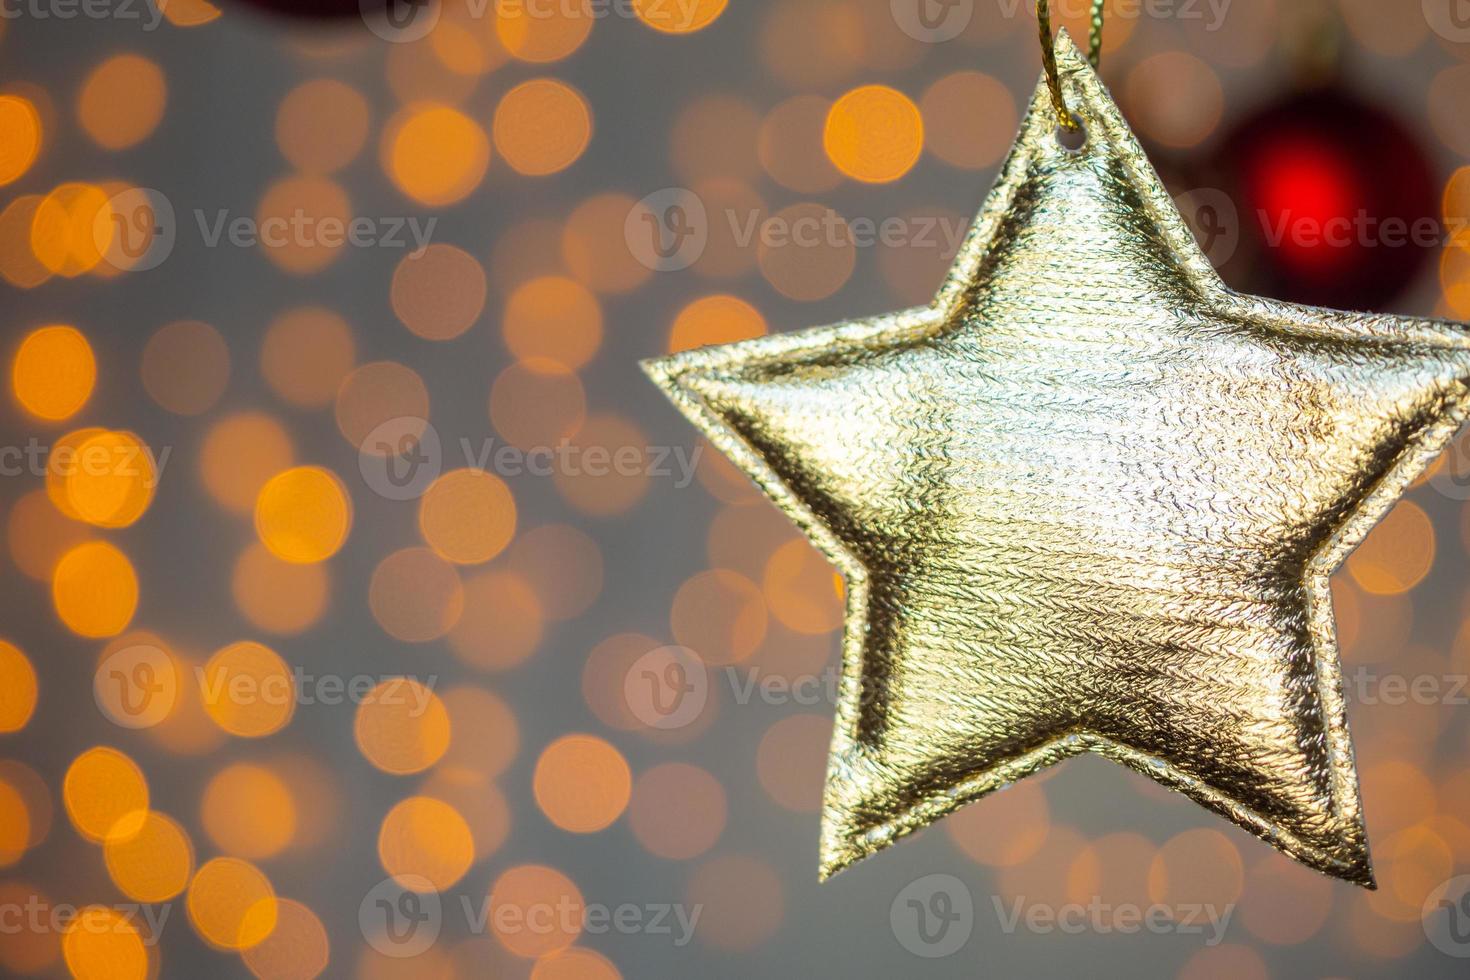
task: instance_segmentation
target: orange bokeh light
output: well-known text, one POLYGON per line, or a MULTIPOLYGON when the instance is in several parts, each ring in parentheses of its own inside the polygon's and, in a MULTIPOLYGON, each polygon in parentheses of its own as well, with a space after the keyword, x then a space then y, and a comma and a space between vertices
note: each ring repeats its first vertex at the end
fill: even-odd
POLYGON ((42 141, 42 122, 34 104, 30 100, 15 94, 0 95, 0 185, 9 184, 23 175, 30 167, 40 152, 42 141))
POLYGON ((751 949, 766 941, 775 933, 785 915, 784 889, 776 872, 764 861, 743 855, 731 854, 713 858, 700 865, 690 878, 686 899, 690 906, 704 908, 698 936, 715 949, 734 952, 751 949))
POLYGON ((294 839, 297 821, 297 804, 286 782, 267 766, 241 762, 224 767, 213 774, 204 789, 200 811, 200 822, 212 842, 224 853, 249 860, 267 859, 280 854, 294 839))
POLYGON ((255 507, 255 528, 262 543, 277 557, 289 562, 309 563, 322 561, 334 555, 346 540, 352 524, 352 504, 340 480, 323 467, 303 466, 286 470, 269 479, 259 492, 255 507))
POLYGON ((382 771, 397 775, 406 775, 423 771, 438 762, 447 750, 451 740, 451 719, 446 707, 434 692, 411 678, 399 677, 383 681, 365 696, 358 706, 354 722, 354 736, 359 749, 367 760, 382 771))
POLYGON ((578 282, 561 276, 544 276, 527 281, 512 292, 504 308, 502 328, 507 347, 532 370, 542 361, 555 361, 574 372, 589 361, 601 343, 603 328, 602 311, 597 299, 578 282))
POLYGON ((845 93, 830 107, 825 124, 823 142, 829 158, 840 171, 857 180, 874 183, 892 182, 907 173, 917 161, 924 145, 924 123, 918 107, 904 94, 884 85, 865 85, 845 93))
POLYGON ((458 202, 470 194, 481 182, 490 162, 490 140, 479 124, 459 110, 444 104, 422 103, 407 107, 391 120, 384 131, 382 154, 385 171, 402 192, 422 204, 437 207, 458 202))
POLYGON ((348 233, 353 220, 352 205, 347 193, 338 183, 324 176, 296 175, 279 180, 268 187, 257 208, 258 241, 267 258, 283 270, 294 275, 310 275, 323 270, 337 259, 348 242, 348 233))
POLYGON ((77 118, 85 132, 101 147, 111 150, 125 149, 139 143, 153 132, 163 118, 167 95, 167 86, 163 72, 156 63, 141 55, 121 54, 108 59, 92 71, 83 82, 77 103, 77 118))
POLYGON ((771 555, 764 568, 763 591, 770 611, 784 626, 801 633, 819 634, 833 631, 841 627, 844 617, 844 590, 841 579, 826 558, 805 540, 791 540, 782 545, 771 555))
POLYGON ((554 79, 540 78, 524 82, 509 90, 501 99, 494 112, 492 128, 496 149, 511 168, 524 175, 543 176, 562 171, 578 159, 587 146, 592 134, 592 115, 585 98, 575 88, 554 79))
POLYGON ((565 462, 554 467, 553 483, 560 494, 577 510, 594 516, 611 516, 625 512, 641 501, 648 489, 651 469, 648 436, 633 423, 618 415, 601 414, 588 417, 566 445, 565 462))
POLYGON ((261 490, 272 477, 288 469, 294 461, 294 448, 288 433, 276 419, 262 413, 248 412, 224 417, 212 425, 204 438, 199 457, 200 477, 207 491, 221 506, 234 513, 249 514, 254 509, 261 490))
POLYGON ((34 667, 24 653, 11 642, 0 640, 0 733, 13 733, 25 727, 36 707, 38 688, 34 667))
POLYGON ((80 636, 96 638, 116 635, 126 628, 137 607, 139 590, 137 576, 131 563, 123 552, 109 542, 92 541, 78 545, 61 557, 53 571, 52 594, 55 610, 65 625, 80 636))
POLYGON ((244 962, 258 980, 310 980, 325 973, 330 961, 330 942, 326 928, 314 912, 302 903, 289 899, 276 899, 276 921, 271 933, 259 943, 243 951, 241 955, 244 962))
POLYGON ((145 346, 141 366, 142 381, 150 396, 161 406, 172 413, 188 416, 198 415, 212 408, 223 394, 230 376, 230 355, 225 340, 215 328, 203 322, 186 320, 169 324, 156 331, 145 346))
POLYGON ((586 419, 586 394, 579 377, 558 362, 544 359, 531 362, 518 361, 506 367, 492 383, 489 402, 489 416, 496 429, 507 442, 525 451, 553 447, 575 435, 586 419))
POLYGON ((70 512, 87 523, 106 528, 119 528, 131 525, 141 517, 151 503, 158 478, 150 450, 134 433, 104 430, 87 437, 77 448, 75 459, 67 470, 64 487, 70 512))
POLYGON ((464 585, 464 611, 448 634, 448 642, 452 652, 467 664, 482 670, 504 670, 516 666, 535 652, 543 637, 545 616, 542 602, 524 577, 514 572, 491 569, 472 578, 464 585))
POLYGON ((671 329, 668 348, 671 353, 702 346, 724 344, 765 335, 767 331, 766 321, 753 306, 738 297, 716 294, 698 299, 684 307, 676 317, 671 329))
POLYGON ((106 746, 97 746, 83 752, 72 762, 63 779, 62 794, 66 811, 76 831, 89 840, 100 843, 112 840, 126 840, 140 831, 149 808, 149 788, 141 769, 124 753, 106 746))
POLYGON ((281 152, 293 166, 304 173, 328 174, 340 169, 352 161, 362 149, 368 134, 370 110, 366 99, 352 87, 337 79, 319 78, 304 82, 291 90, 281 102, 275 119, 275 137, 281 152))
POLYGON ((485 272, 478 262, 464 250, 449 245, 433 244, 420 253, 411 253, 402 259, 395 270, 390 290, 390 302, 395 315, 411 332, 424 339, 441 341, 452 340, 467 331, 478 319, 484 308, 487 290, 485 272))
POLYGON ((221 648, 207 662, 199 679, 204 708, 210 718, 225 732, 242 738, 260 738, 277 732, 288 723, 294 713, 297 694, 294 677, 287 663, 272 649, 252 641, 240 641, 221 648))
POLYGON ((654 767, 641 774, 634 785, 629 813, 630 827, 639 841, 650 853, 666 858, 684 860, 704 854, 718 841, 725 828, 727 817, 726 793, 717 779, 703 768, 682 763, 666 763, 654 767))
POLYGON ((142 819, 140 829, 128 836, 109 839, 104 844, 104 857, 109 875, 120 890, 129 897, 139 902, 152 903, 164 902, 182 893, 187 886, 194 867, 194 848, 186 832, 176 820, 156 811, 148 811, 142 819))
POLYGON ((442 637, 453 628, 460 619, 465 607, 465 592, 455 565, 445 560, 427 547, 411 547, 396 551, 384 558, 373 571, 369 586, 368 601, 373 617, 390 636, 408 643, 426 643, 442 637))
POLYGON ((393 361, 378 361, 359 366, 344 379, 337 393, 334 410, 338 428, 349 443, 362 452, 391 456, 403 451, 403 439, 421 435, 428 420, 430 405, 428 390, 419 375, 410 368, 393 361), (375 435, 382 437, 386 431, 394 438, 386 440, 368 438, 375 435))
POLYGON ((47 272, 73 278, 98 267, 113 245, 115 214, 110 203, 111 194, 102 187, 85 183, 69 182, 59 185, 43 197, 36 207, 31 221, 29 238, 32 255, 47 272))
POLYGON ((27 194, 12 198, 0 213, 0 277, 17 288, 31 289, 46 281, 53 273, 37 257, 32 246, 32 233, 36 214, 44 199, 38 194, 27 194))
POLYGON ((440 557, 458 564, 478 564, 489 560, 501 552, 513 537, 516 524, 516 505, 510 489, 502 479, 481 469, 462 468, 443 473, 429 487, 420 499, 418 515, 419 530, 424 540, 440 557))
POLYGON ((619 817, 627 806, 631 793, 631 775, 626 761, 618 750, 602 739, 589 735, 571 734, 559 738, 544 749, 535 768, 533 788, 537 803, 550 821, 561 829, 576 833, 591 833, 604 829, 619 817))
POLYGON ((200 867, 190 883, 186 903, 188 916, 196 931, 209 944, 224 950, 246 950, 262 942, 274 931, 278 917, 276 892, 265 874, 249 862, 231 857, 216 857, 200 867))
POLYGON ((633 0, 632 7, 639 19, 649 26, 663 33, 684 34, 696 32, 712 24, 725 10, 728 0, 696 0, 692 3, 669 3, 658 0, 633 0))
POLYGON ((1347 569, 1356 584, 1369 594, 1384 595, 1398 594, 1410 590, 1427 576, 1434 562, 1436 547, 1434 525, 1423 509, 1411 501, 1400 501, 1348 559, 1347 569))
POLYGON ((629 292, 646 282, 652 273, 625 244, 625 221, 638 202, 625 194, 603 193, 587 198, 570 213, 559 233, 554 226, 523 225, 507 234, 505 251, 519 254, 505 254, 503 265, 508 271, 526 266, 526 272, 516 274, 510 282, 514 287, 538 275, 560 274, 564 269, 589 289, 599 293, 620 294, 629 292), (541 256, 543 235, 548 236, 544 244, 556 243, 556 250, 549 255, 541 256))
POLYGON ((11 509, 7 523, 7 536, 11 557, 22 573, 37 581, 50 582, 56 565, 62 555, 90 537, 87 527, 57 509, 44 490, 33 490, 21 497, 11 509))
POLYGON ((671 629, 677 642, 697 652, 709 664, 720 665, 744 661, 754 654, 766 634, 768 619, 767 607, 760 589, 746 577, 728 569, 713 569, 695 575, 680 586, 673 599, 670 617, 671 629))
POLYGON ((147 980, 151 971, 150 957, 142 936, 128 914, 120 910, 96 905, 83 908, 67 924, 62 936, 62 949, 67 968, 76 980, 147 980))
POLYGON ((50 421, 62 420, 74 414, 85 404, 91 395, 96 381, 97 367, 91 346, 80 331, 66 324, 41 327, 27 335, 16 352, 11 369, 12 389, 21 406, 36 417, 50 421))
POLYGON ((470 686, 458 686, 443 694, 442 702, 449 716, 451 737, 448 748, 440 762, 440 771, 452 777, 463 777, 467 780, 497 778, 509 767, 519 751, 519 728, 514 712, 504 700, 488 689, 470 686))
POLYGON ((283 561, 261 543, 255 541, 244 550, 235 563, 231 581, 231 591, 237 608, 256 628, 276 634, 289 635, 300 633, 316 624, 324 613, 329 600, 330 580, 325 566, 319 563, 306 564, 283 561))
POLYGON ((573 881, 560 871, 542 865, 518 865, 503 872, 492 884, 488 893, 492 929, 497 940, 511 953, 527 959, 544 956, 569 947, 582 932, 585 904, 582 894, 573 881))
POLYGON ((441 800, 425 796, 415 796, 401 801, 390 810, 382 822, 378 839, 378 852, 383 868, 404 888, 415 890, 427 885, 439 891, 450 889, 465 873, 474 859, 474 841, 469 826, 455 808, 441 800))
POLYGON ((351 328, 344 319, 333 311, 320 307, 300 307, 282 314, 272 321, 263 340, 260 355, 260 370, 267 384, 285 401, 300 408, 318 408, 331 404, 340 386, 355 365, 356 347, 351 328))
POLYGON ((571 0, 553 5, 539 5, 529 0, 497 0, 495 11, 495 28, 497 36, 505 51, 518 60, 536 63, 552 62, 566 57, 583 44, 590 33, 597 15, 587 0, 571 0))

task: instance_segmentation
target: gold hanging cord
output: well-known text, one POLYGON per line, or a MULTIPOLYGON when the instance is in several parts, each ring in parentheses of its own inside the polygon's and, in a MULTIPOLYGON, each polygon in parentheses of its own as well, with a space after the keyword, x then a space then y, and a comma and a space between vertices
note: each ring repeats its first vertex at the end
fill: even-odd
MULTIPOLYGON (((1049 4, 1048 0, 1037 0, 1036 10, 1043 62, 1052 103, 1057 115, 1061 128, 1069 132, 1076 132, 1080 127, 1066 106, 1056 61, 1049 4)), ((1105 0, 1092 0, 1088 59, 1095 70, 1100 63, 1105 0)))

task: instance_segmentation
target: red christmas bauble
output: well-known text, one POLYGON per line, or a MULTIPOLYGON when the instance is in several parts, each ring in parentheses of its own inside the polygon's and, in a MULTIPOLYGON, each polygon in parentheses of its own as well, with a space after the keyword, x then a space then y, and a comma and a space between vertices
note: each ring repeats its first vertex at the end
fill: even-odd
POLYGON ((1240 287, 1301 303, 1364 310, 1380 308, 1405 290, 1438 252, 1442 235, 1434 170, 1413 133, 1387 112, 1333 87, 1299 95, 1270 107, 1237 125, 1222 141, 1216 168, 1238 210, 1244 266, 1240 287))
POLYGON ((372 13, 385 8, 389 0, 232 0, 274 14, 295 18, 322 22, 363 17, 365 13, 372 13))

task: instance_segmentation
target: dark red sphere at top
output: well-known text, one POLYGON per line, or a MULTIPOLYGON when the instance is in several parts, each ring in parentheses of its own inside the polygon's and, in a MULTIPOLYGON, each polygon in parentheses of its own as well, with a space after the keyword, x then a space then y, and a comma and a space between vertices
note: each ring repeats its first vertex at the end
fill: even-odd
POLYGON ((369 11, 385 7, 387 0, 234 0, 234 2, 265 10, 278 15, 316 21, 328 21, 362 17, 365 9, 369 11))
POLYGON ((1388 113, 1338 89, 1323 89, 1281 102, 1237 125, 1222 141, 1218 166, 1239 209, 1242 245, 1249 250, 1248 288, 1290 301, 1348 309, 1377 310, 1404 291, 1438 252, 1442 236, 1434 171, 1414 135, 1388 113))

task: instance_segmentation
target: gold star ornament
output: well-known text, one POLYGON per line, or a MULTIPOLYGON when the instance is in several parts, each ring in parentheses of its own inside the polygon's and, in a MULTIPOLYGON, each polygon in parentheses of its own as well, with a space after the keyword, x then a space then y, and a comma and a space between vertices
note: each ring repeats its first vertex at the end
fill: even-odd
POLYGON ((1226 288, 1203 256, 1096 73, 1063 32, 1054 46, 1065 102, 1086 131, 1079 150, 1061 146, 1048 88, 1040 86, 1013 151, 936 299, 928 308, 687 352, 645 364, 651 376, 698 427, 761 486, 846 576, 844 664, 822 816, 820 871, 823 878, 1015 780, 1091 750, 1160 781, 1319 871, 1371 887, 1373 879, 1341 684, 1328 577, 1453 435, 1470 407, 1470 334, 1447 322, 1333 312, 1241 295, 1226 288))

